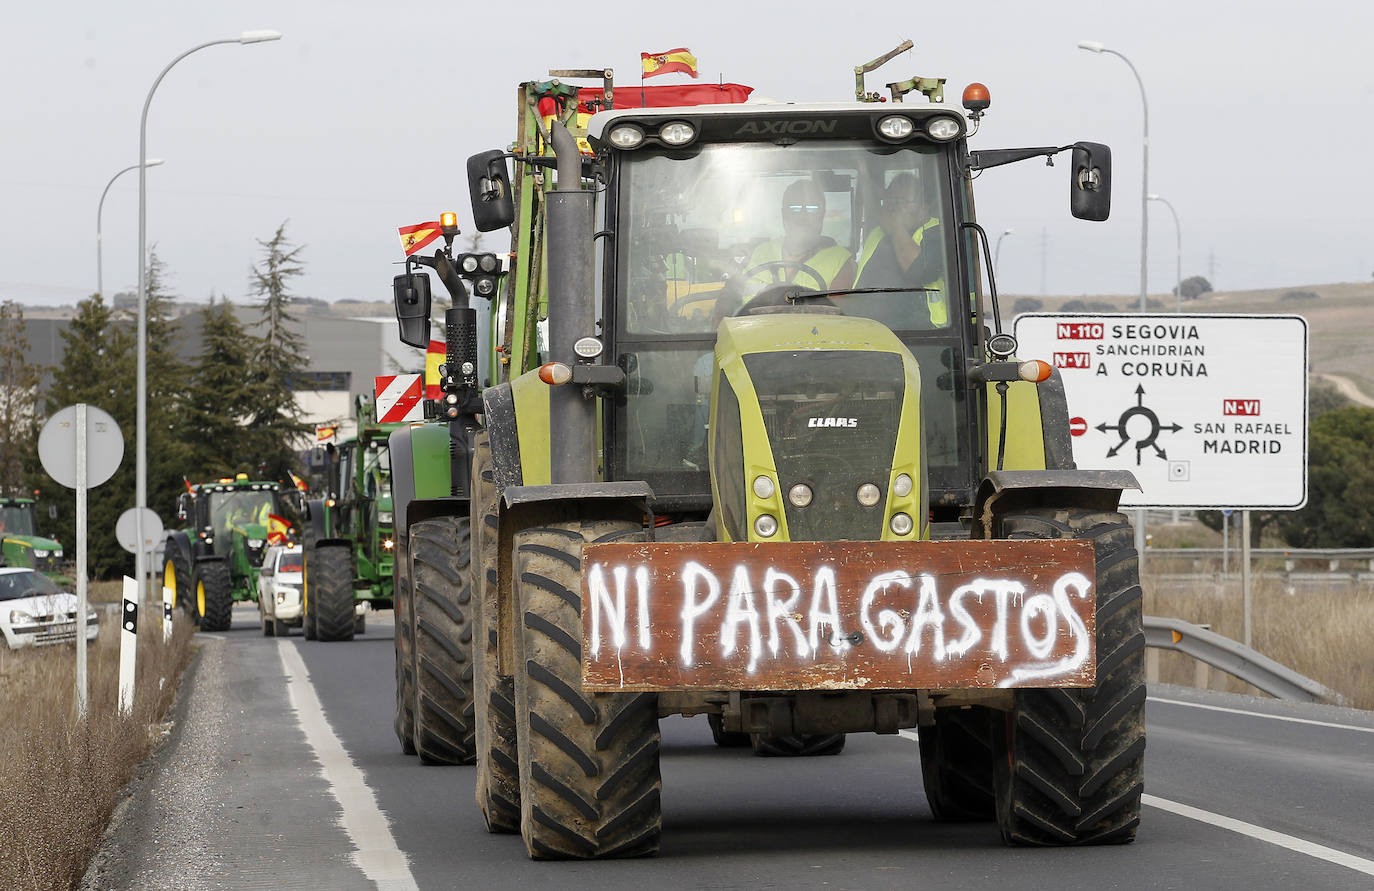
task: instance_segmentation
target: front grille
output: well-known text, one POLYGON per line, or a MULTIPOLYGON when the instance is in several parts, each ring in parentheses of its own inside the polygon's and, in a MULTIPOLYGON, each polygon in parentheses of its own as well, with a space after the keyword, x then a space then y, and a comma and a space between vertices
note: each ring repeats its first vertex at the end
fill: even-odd
POLYGON ((775 462, 791 541, 875 540, 881 537, 886 495, 904 394, 904 368, 899 354, 833 350, 776 352, 747 355, 744 360, 758 397, 775 462), (801 482, 813 489, 813 503, 798 509, 785 499, 790 488, 801 482), (865 508, 857 502, 857 491, 865 482, 877 485, 883 496, 876 506, 865 508))
POLYGON ((41 572, 58 572, 60 569, 61 558, 52 553, 46 556, 35 558, 35 568, 41 572))

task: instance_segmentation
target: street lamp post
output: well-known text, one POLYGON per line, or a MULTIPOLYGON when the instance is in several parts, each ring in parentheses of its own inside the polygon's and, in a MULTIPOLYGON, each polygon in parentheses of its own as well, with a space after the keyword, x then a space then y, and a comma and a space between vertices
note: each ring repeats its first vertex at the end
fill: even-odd
POLYGON ((1099 54, 1104 53, 1116 56, 1126 63, 1137 80, 1141 95, 1143 112, 1141 226, 1140 289, 1138 312, 1146 312, 1147 286, 1148 222, 1147 202, 1148 198, 1148 147, 1149 143, 1148 112, 1148 104, 1143 82, 1135 67, 1127 57, 1119 52, 1105 47, 1102 43, 1094 41, 1081 41, 1076 45, 1081 49, 1099 54))
POLYGON ((1181 228, 1176 210, 1168 200, 1157 194, 1149 194, 1148 200, 1160 202, 1168 208, 1174 220, 1176 233, 1176 312, 1181 313, 1181 302, 1182 298, 1181 285, 1182 280, 1181 271, 1181 228))
MULTIPOLYGON (((102 224, 103 204, 110 188, 121 175, 134 169, 138 169, 139 165, 130 165, 117 172, 109 181, 103 191, 98 205, 97 220, 97 276, 98 280, 97 293, 104 297, 103 284, 102 245, 102 224)), ((148 159, 145 166, 149 167, 158 166, 165 162, 160 159, 148 159)))
POLYGON ((283 35, 274 30, 252 30, 242 32, 239 37, 210 41, 193 47, 180 54, 165 66, 154 81, 145 99, 140 120, 139 149, 138 295, 137 308, 136 419, 136 488, 135 539, 138 544, 135 553, 136 572, 141 601, 147 574, 144 543, 143 510, 147 505, 146 415, 147 409, 146 360, 146 301, 147 297, 146 266, 146 134, 148 110, 156 89, 172 67, 191 54, 207 47, 230 43, 246 44, 278 40, 283 35))
POLYGON ((994 253, 993 270, 995 279, 999 273, 1000 268, 999 264, 1000 250, 1000 246, 1002 239, 1014 232, 1013 228, 1008 228, 1000 233, 995 243, 994 253))

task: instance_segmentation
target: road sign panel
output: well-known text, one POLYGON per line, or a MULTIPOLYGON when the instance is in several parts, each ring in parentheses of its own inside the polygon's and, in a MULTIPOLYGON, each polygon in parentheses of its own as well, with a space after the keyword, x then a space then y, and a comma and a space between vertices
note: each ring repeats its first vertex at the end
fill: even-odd
POLYGON ((403 374, 399 375, 376 376, 375 381, 375 402, 379 423, 390 423, 423 421, 423 374, 403 374))
MULTIPOLYGON (((140 508, 130 508, 122 512, 116 523, 116 538, 123 549, 132 553, 136 553, 137 541, 137 516, 140 508)), ((144 552, 152 552, 162 540, 164 528, 159 516, 151 508, 142 508, 142 530, 144 541, 143 546, 144 552)))
MULTIPOLYGON (((39 435, 38 450, 43 469, 57 482, 68 488, 77 488, 77 406, 67 406, 54 413, 44 425, 39 435)), ((124 441, 118 424, 107 412, 88 404, 85 440, 86 486, 91 487, 99 486, 111 478, 121 463, 124 451, 124 441)))
POLYGON ((1015 331, 1021 357, 1051 357, 1063 380, 1071 422, 1074 459, 1079 468, 1128 470, 1137 476, 1143 491, 1124 493, 1121 504, 1128 507, 1298 509, 1306 503, 1307 435, 1307 323, 1302 317, 1269 315, 1118 314, 1024 314, 1016 318, 1015 331), (1081 418, 1086 428, 1080 435, 1076 423, 1081 418))

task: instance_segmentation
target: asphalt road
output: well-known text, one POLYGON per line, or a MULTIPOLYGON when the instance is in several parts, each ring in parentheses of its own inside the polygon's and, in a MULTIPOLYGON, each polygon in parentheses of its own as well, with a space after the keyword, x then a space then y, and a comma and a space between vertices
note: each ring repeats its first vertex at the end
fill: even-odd
POLYGON ((474 802, 472 768, 423 766, 402 754, 392 730, 393 662, 390 614, 372 614, 364 638, 336 644, 264 638, 254 612, 239 609, 231 632, 200 636, 201 649, 169 743, 123 814, 97 866, 95 887, 222 888, 294 887, 329 888, 711 889, 720 888, 1174 888, 1319 889, 1374 888, 1374 713, 1155 686, 1148 707, 1147 797, 1138 839, 1130 846, 1065 850, 1004 849, 993 824, 935 824, 922 792, 915 735, 851 735, 843 755, 811 759, 765 759, 713 746, 705 718, 663 720, 663 844, 657 858, 591 863, 536 863, 528 860, 519 837, 488 835, 474 802))

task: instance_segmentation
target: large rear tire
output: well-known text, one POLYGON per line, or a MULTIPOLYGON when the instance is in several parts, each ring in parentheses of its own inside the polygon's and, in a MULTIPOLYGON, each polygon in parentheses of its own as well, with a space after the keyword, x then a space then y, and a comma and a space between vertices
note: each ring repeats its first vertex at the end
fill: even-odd
POLYGON ((412 596, 408 549, 399 535, 393 566, 394 645, 396 686, 394 728, 404 754, 409 755, 418 754, 415 744, 413 627, 412 618, 412 596))
POLYGON ((944 822, 992 821, 997 816, 993 788, 994 757, 992 736, 993 726, 1001 726, 1002 714, 985 707, 973 706, 966 708, 936 710, 934 724, 920 727, 918 737, 923 785, 930 808, 936 820, 944 822))
POLYGON ((520 792, 514 683, 513 676, 499 674, 499 604, 498 563, 499 557, 498 498, 487 431, 481 431, 475 436, 472 480, 474 487, 470 518, 473 548, 471 566, 475 636, 473 651, 475 674, 476 799, 490 833, 514 833, 520 831, 520 792))
POLYGON ((1081 510, 1033 509, 1002 518, 1002 535, 1011 539, 1077 539, 1094 541, 1096 557, 1097 686, 1087 689, 1016 689, 1012 708, 994 734, 997 820, 1005 843, 1020 845, 1126 844, 1134 839, 1140 818, 1145 742, 1144 639, 1137 555, 1132 527, 1122 513, 1081 510))
POLYGON ((196 565, 196 598, 198 608, 203 602, 203 613, 200 624, 200 630, 208 632, 229 631, 232 621, 233 596, 228 566, 223 560, 209 560, 196 565))
POLYGON ((661 834, 660 737, 655 693, 585 693, 581 688, 581 616, 582 552, 584 543, 620 540, 643 540, 641 525, 624 521, 564 521, 518 532, 514 537, 512 558, 517 624, 515 685, 521 803, 521 832, 533 859, 584 859, 641 856, 657 852, 661 834))
POLYGON ((324 642, 345 641, 352 640, 354 633, 354 618, 353 573, 351 549, 346 545, 325 545, 316 547, 310 556, 307 571, 311 573, 310 592, 313 625, 317 639, 324 642))
POLYGON ((413 599, 415 639, 415 744, 422 763, 444 765, 469 764, 475 761, 472 643, 472 630, 470 622, 469 523, 467 518, 441 517, 414 523, 409 530, 414 590, 413 599))
POLYGON ((174 593, 174 610, 178 608, 194 623, 199 623, 199 616, 196 610, 196 600, 194 596, 192 570, 189 557, 173 537, 166 540, 164 551, 163 586, 171 589, 174 593))

